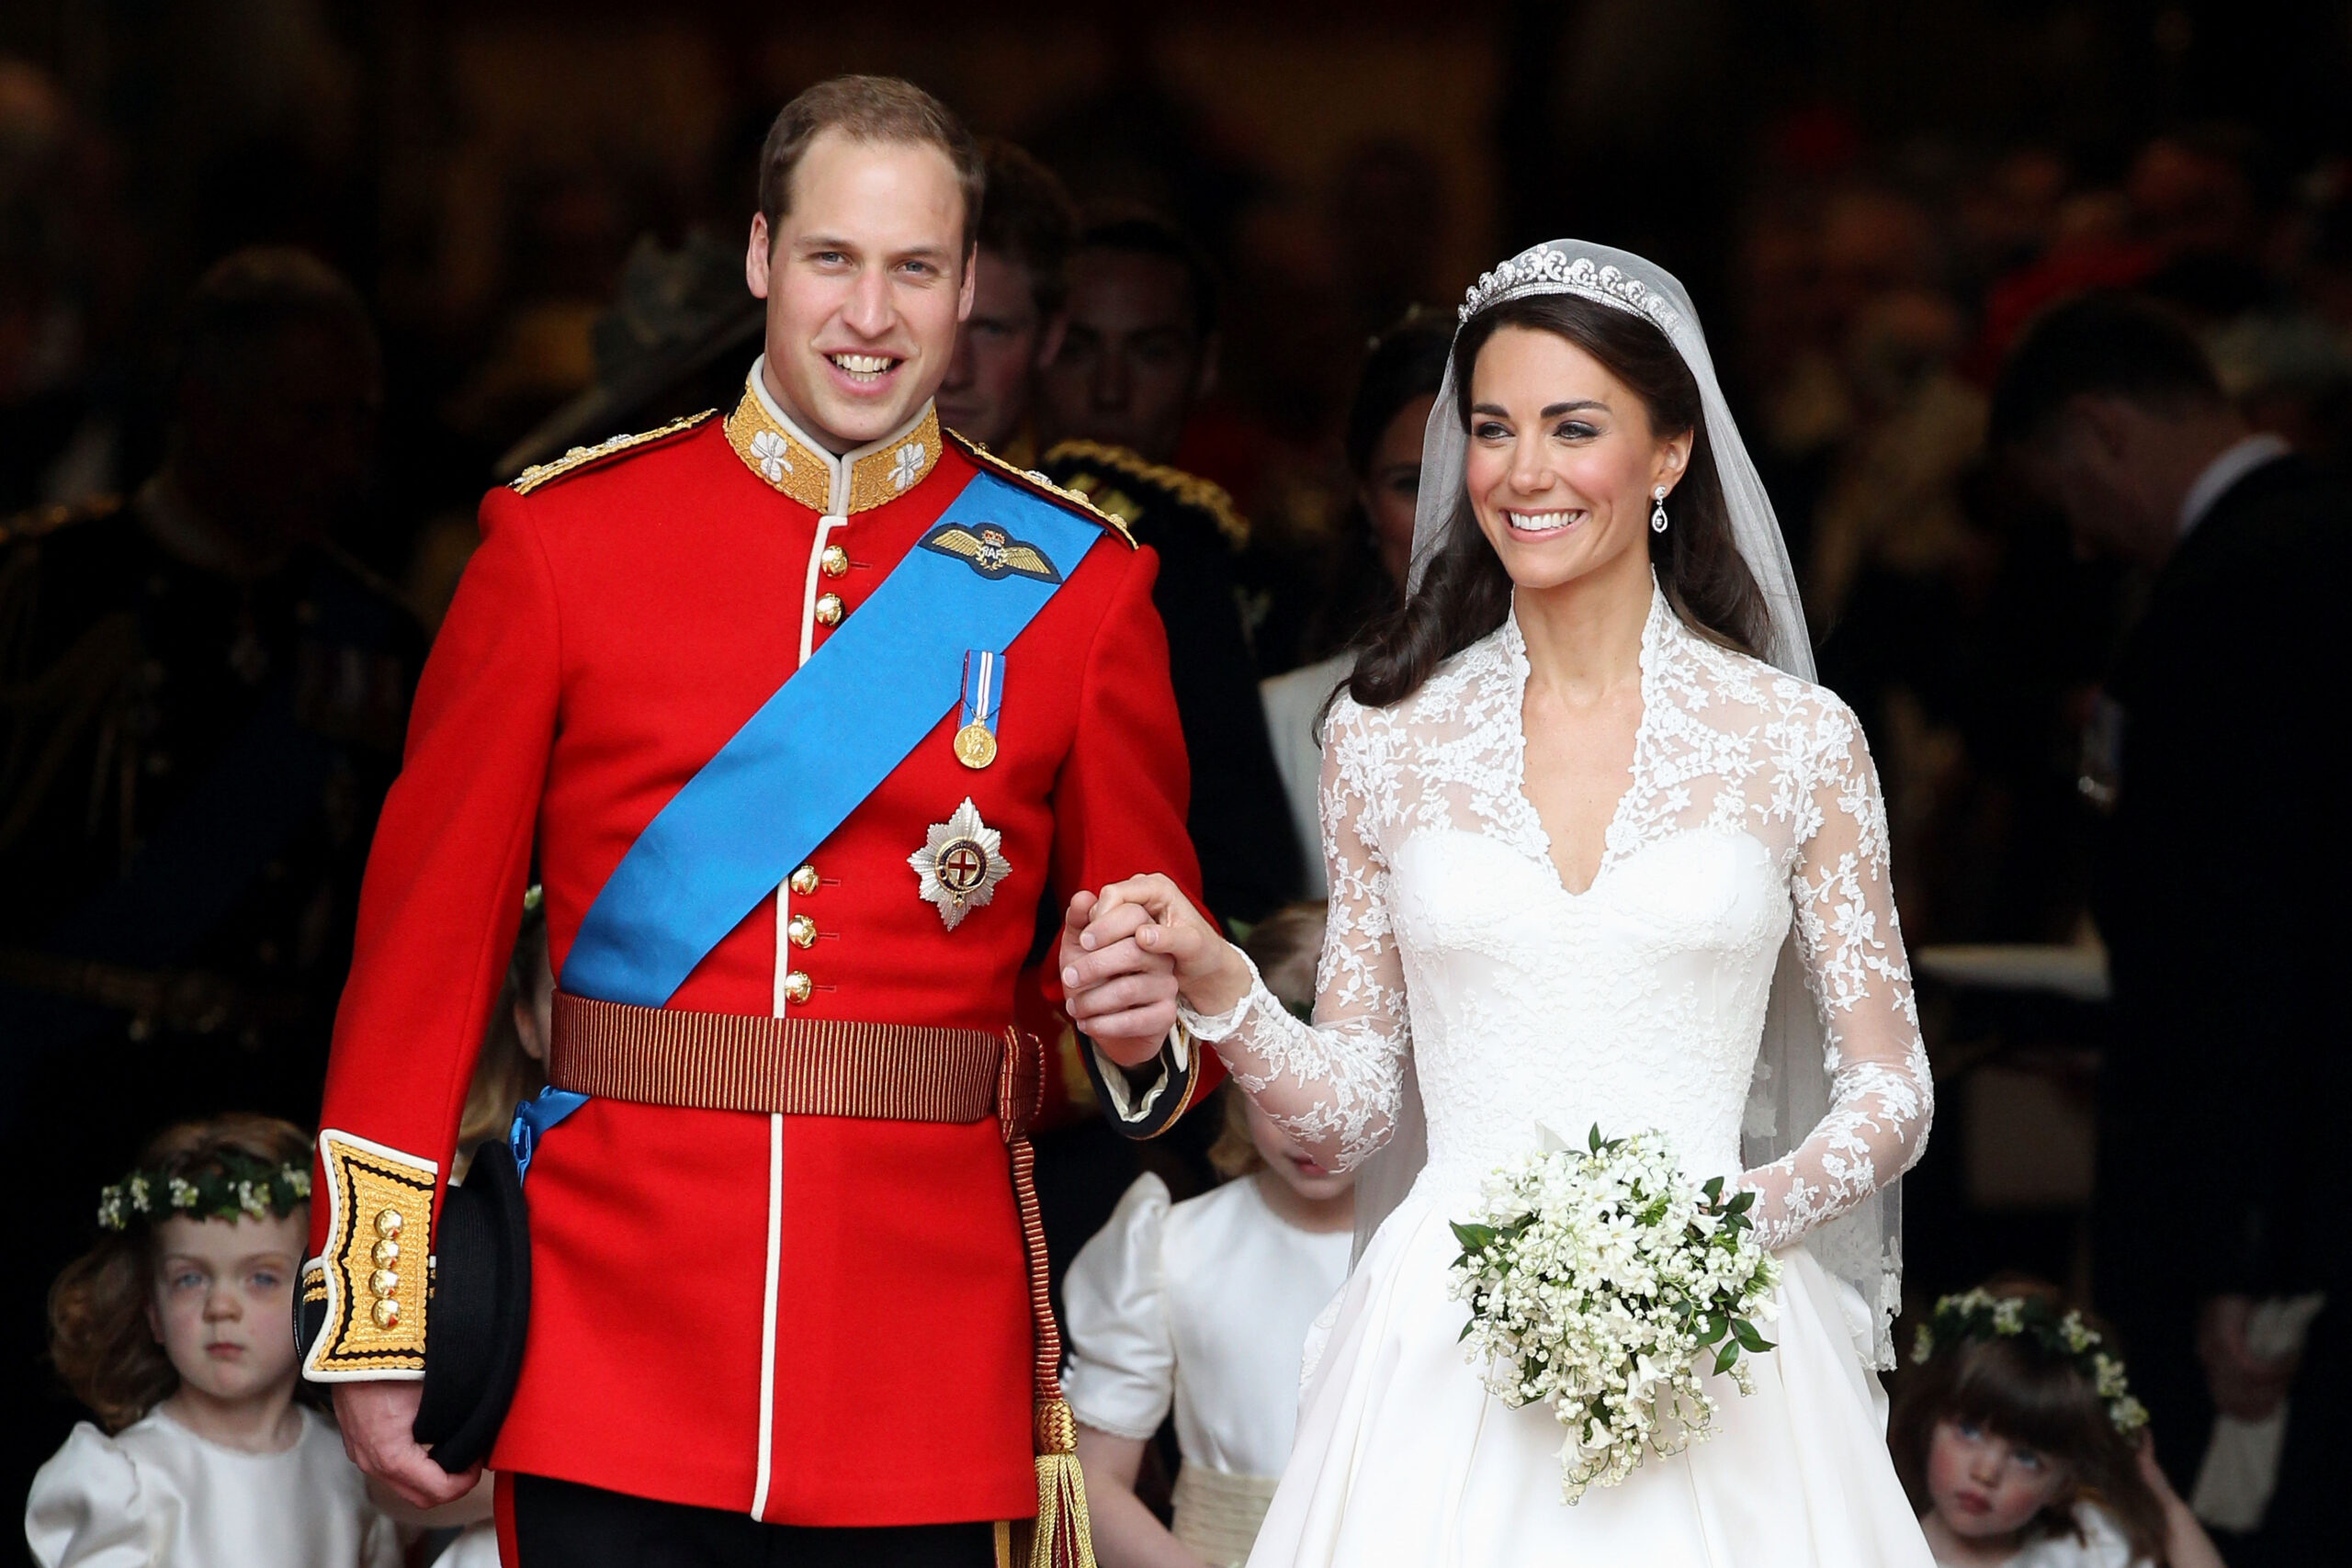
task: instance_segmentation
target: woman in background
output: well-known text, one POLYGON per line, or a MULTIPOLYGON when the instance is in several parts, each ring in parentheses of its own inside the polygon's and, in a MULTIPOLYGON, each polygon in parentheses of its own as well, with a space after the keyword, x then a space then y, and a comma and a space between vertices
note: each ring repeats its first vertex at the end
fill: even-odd
POLYGON ((1416 306, 1371 343, 1348 415, 1343 444, 1357 502, 1343 547, 1349 558, 1306 644, 1339 648, 1327 658, 1261 682, 1261 701, 1277 768, 1301 849, 1305 897, 1321 900, 1327 894, 1317 818, 1320 718, 1331 695, 1354 668, 1354 645, 1370 623, 1388 615, 1402 600, 1409 565, 1425 426, 1442 379, 1453 337, 1453 321, 1444 312, 1416 306))

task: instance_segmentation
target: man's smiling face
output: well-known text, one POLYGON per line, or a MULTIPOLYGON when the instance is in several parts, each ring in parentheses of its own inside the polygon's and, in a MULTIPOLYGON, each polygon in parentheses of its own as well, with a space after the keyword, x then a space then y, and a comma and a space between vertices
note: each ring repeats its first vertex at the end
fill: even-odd
POLYGON ((933 395, 948 371, 958 323, 972 305, 973 269, 963 252, 964 202, 953 165, 944 151, 928 143, 863 142, 830 129, 809 142, 792 176, 790 207, 771 235, 764 218, 753 219, 746 277, 753 295, 766 300, 765 375, 769 392, 808 434, 838 454, 882 439, 906 423, 933 395))

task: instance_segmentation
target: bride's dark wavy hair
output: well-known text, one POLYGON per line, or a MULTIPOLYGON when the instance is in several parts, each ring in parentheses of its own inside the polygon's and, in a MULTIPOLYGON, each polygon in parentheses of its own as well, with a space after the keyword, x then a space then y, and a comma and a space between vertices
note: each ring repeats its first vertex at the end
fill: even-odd
MULTIPOLYGON (((1457 420, 1469 429, 1472 378, 1478 355, 1496 332, 1508 326, 1551 333, 1585 351, 1643 401, 1652 430, 1661 435, 1690 431, 1693 444, 1685 472, 1669 499, 1669 529, 1647 535, 1650 557, 1668 602, 1687 626, 1720 644, 1755 655, 1769 638, 1770 616, 1763 596, 1736 547, 1705 425, 1700 388, 1679 351, 1648 319, 1572 293, 1535 295, 1503 302, 1475 316, 1457 335, 1452 355, 1457 420)), ((1416 692, 1444 660, 1498 628, 1509 612, 1512 585, 1504 565, 1478 526, 1466 492, 1456 496, 1452 522, 1408 602, 1371 626, 1348 688, 1355 702, 1373 708, 1393 705, 1416 692)))

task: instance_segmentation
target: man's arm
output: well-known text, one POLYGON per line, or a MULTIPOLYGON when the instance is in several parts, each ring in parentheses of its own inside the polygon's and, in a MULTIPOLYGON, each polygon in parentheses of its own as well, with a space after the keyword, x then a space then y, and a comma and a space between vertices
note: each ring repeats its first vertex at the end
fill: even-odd
POLYGON ((304 1354, 305 1376, 338 1385, 337 1404, 354 1459, 420 1506, 447 1502, 467 1481, 440 1474, 408 1434, 424 1371, 432 1227, 468 1082, 514 939, 558 701, 560 648, 554 585, 526 502, 501 490, 482 506, 483 543, 468 568, 420 682, 401 773, 385 800, 363 886, 351 974, 339 1007, 322 1107, 312 1215, 313 1287, 323 1293, 326 1324, 304 1354))

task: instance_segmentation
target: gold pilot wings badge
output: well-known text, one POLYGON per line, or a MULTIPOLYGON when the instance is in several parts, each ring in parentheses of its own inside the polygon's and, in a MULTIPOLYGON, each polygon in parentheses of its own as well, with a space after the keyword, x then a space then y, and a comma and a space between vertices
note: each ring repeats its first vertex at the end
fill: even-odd
POLYGON ((967 561, 980 577, 996 581, 1013 575, 1052 584, 1062 582, 1062 576, 1044 552, 1035 545, 1014 538, 1005 528, 994 523, 942 523, 921 540, 920 547, 967 561))
POLYGON ((908 863, 920 878, 919 897, 936 905, 946 930, 953 931, 971 909, 989 904, 996 886, 1011 874, 1011 866, 1001 852, 1001 832, 984 825, 972 800, 967 796, 946 822, 930 826, 925 847, 910 856, 908 863))

